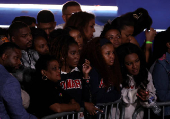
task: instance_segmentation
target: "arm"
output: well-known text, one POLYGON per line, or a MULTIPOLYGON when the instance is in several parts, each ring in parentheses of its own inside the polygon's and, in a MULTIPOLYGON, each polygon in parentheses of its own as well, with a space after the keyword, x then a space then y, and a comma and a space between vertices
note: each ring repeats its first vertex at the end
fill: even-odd
POLYGON ((159 100, 164 102, 165 101, 170 101, 170 84, 168 74, 163 66, 162 66, 158 61, 155 65, 153 72, 153 79, 157 94, 157 95, 159 99, 159 100))
POLYGON ((147 103, 149 102, 146 100, 149 95, 153 96, 155 100, 157 99, 156 94, 156 90, 153 84, 152 75, 151 76, 150 72, 148 72, 148 79, 149 83, 147 85, 147 92, 149 93, 143 92, 144 96, 143 101, 142 100, 141 104, 146 107, 151 106, 147 103), (144 101, 146 102, 143 102, 144 101))
MULTIPOLYGON (((154 42, 153 41, 156 34, 156 30, 155 30, 152 28, 150 28, 150 31, 146 30, 145 33, 146 37, 146 41, 154 42)), ((146 44, 144 51, 145 51, 146 60, 147 64, 149 60, 149 56, 152 55, 150 53, 152 49, 152 44, 146 44)))
POLYGON ((8 79, 8 81, 4 86, 3 91, 2 95, 3 93, 3 97, 6 104, 6 109, 8 110, 9 114, 9 116, 13 119, 36 119, 36 117, 28 113, 27 113, 22 104, 21 94, 21 90, 19 82, 18 83, 17 79, 13 78, 8 79))
POLYGON ((55 103, 53 104, 49 107, 52 111, 60 113, 60 112, 64 112, 75 111, 79 111, 80 109, 80 105, 78 103, 74 103, 64 104, 55 103))
POLYGON ((138 46, 139 47, 140 47, 139 43, 137 41, 133 36, 129 36, 130 42, 131 43, 132 43, 138 46))

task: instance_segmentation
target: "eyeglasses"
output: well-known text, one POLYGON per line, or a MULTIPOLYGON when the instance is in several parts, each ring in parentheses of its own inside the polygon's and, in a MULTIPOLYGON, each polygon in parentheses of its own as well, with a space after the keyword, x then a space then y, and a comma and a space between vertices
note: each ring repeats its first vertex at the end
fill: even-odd
POLYGON ((77 13, 79 12, 75 12, 68 14, 63 14, 66 15, 72 15, 76 13, 77 13))
POLYGON ((117 36, 110 35, 109 36, 105 36, 110 40, 114 39, 118 39, 121 38, 121 35, 115 35, 117 36))

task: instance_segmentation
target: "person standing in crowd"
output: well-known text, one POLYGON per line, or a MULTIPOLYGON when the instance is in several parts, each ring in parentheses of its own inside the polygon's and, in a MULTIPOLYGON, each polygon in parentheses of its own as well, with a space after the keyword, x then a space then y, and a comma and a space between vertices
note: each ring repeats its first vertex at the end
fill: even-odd
POLYGON ((107 39, 113 44, 114 48, 115 48, 119 47, 122 43, 121 38, 121 34, 119 30, 111 26, 111 25, 109 22, 105 24, 104 27, 104 28, 100 36, 102 38, 106 38, 107 39))
POLYGON ((48 42, 47 38, 48 40, 46 32, 44 30, 37 28, 33 28, 31 29, 33 40, 33 46, 32 44, 33 49, 34 49, 38 52, 39 56, 45 55, 49 54, 49 48, 47 40, 48 42))
MULTIPOLYGON (((123 79, 121 95, 122 95, 122 99, 125 105, 125 118, 132 119, 132 115, 136 107, 140 105, 140 104, 146 107, 149 107, 150 105, 147 100, 148 100, 149 95, 152 95, 153 100, 156 100, 157 98, 155 93, 156 93, 155 87, 154 87, 152 79, 152 75, 150 74, 146 68, 146 63, 145 59, 144 54, 140 48, 134 44, 130 43, 126 43, 117 48, 117 52, 121 66, 122 75, 123 79), (145 90, 141 88, 140 87, 141 84, 145 84, 146 90, 145 90), (147 94, 146 92, 147 90, 147 94)), ((142 111, 137 115, 137 119, 143 119, 144 112, 142 111)))
POLYGON ((30 49, 32 46, 32 36, 30 28, 25 23, 21 22, 13 22, 15 23, 11 24, 8 30, 9 31, 10 41, 16 44, 20 48, 22 53, 22 57, 21 60, 22 64, 16 72, 12 74, 20 81, 22 89, 26 90, 27 85, 28 83, 31 79, 31 74, 35 71, 35 67, 36 59, 38 59, 38 53, 34 50, 30 49))
POLYGON ((27 113, 22 104, 21 92, 21 88, 19 83, 17 79, 10 74, 11 73, 15 72, 19 67, 21 64, 20 57, 21 59, 21 51, 19 47, 14 44, 10 42, 9 43, 5 43, 0 46, 0 85, 0 118, 3 119, 11 119, 9 118, 16 119, 37 119, 36 117, 28 113, 27 113))
POLYGON ((37 23, 37 28, 40 28, 44 30, 48 36, 49 39, 49 34, 53 31, 56 25, 55 18, 54 19, 54 14, 49 10, 42 10, 38 13, 37 18, 38 25, 37 23))
MULTIPOLYGON (((149 63, 151 55, 152 55, 151 51, 152 47, 152 41, 153 41, 156 34, 156 29, 155 31, 152 27, 151 29, 152 21, 152 20, 149 15, 147 11, 148 10, 146 10, 142 8, 139 8, 133 12, 130 12, 120 16, 121 17, 118 17, 111 22, 112 27, 116 28, 117 30, 118 28, 121 33, 122 38, 122 44, 127 43, 133 43, 137 45, 138 45, 138 43, 136 39, 133 37, 135 36, 142 32, 145 28, 147 28, 145 32, 146 39, 142 47, 143 50, 145 54, 146 58, 146 62, 149 63)), ((149 64, 148 65, 149 67, 149 64)))
POLYGON ((119 99, 120 99, 120 85, 122 82, 121 72, 117 56, 114 48, 112 43, 108 40, 105 38, 94 38, 94 39, 90 41, 87 45, 86 50, 82 53, 82 57, 84 57, 82 61, 87 58, 90 62, 92 66, 92 69, 89 74, 90 78, 90 89, 92 96, 93 103, 104 103, 113 102, 119 99))
POLYGON ((80 109, 80 105, 73 99, 58 85, 57 86, 57 82, 61 80, 60 71, 60 67, 58 62, 54 56, 46 55, 44 55, 40 57, 36 64, 36 71, 34 76, 33 74, 33 78, 32 85, 30 88, 30 96, 31 98, 30 111, 36 115, 37 117, 42 118, 42 117, 56 113, 64 112, 69 111, 79 111, 80 109))
POLYGON ((51 45, 50 53, 58 58, 61 68, 61 79, 60 84, 64 90, 66 90, 71 97, 77 102, 79 103, 81 107, 85 107, 85 108, 89 113, 93 115, 97 112, 94 111, 100 110, 94 106, 94 104, 88 101, 89 99, 89 92, 88 87, 90 79, 89 74, 89 73, 91 69, 90 62, 87 60, 84 61, 82 67, 81 65, 79 69, 78 62, 79 64, 80 55, 78 45, 76 41, 71 36, 63 34, 64 35, 54 41, 57 41, 55 42, 51 45))
MULTIPOLYGON (((154 50, 156 50, 155 53, 156 56, 153 58, 157 58, 159 59, 155 59, 155 63, 154 63, 152 75, 153 75, 153 81, 155 86, 158 99, 159 102, 166 102, 170 101, 170 95, 169 93, 170 89, 169 84, 170 86, 170 75, 169 77, 170 69, 170 30, 169 28, 165 31, 156 35, 158 35, 155 43, 155 47, 153 48, 159 48, 154 50), (156 54, 156 51, 158 51, 158 49, 161 51, 157 52, 159 54, 156 54), (160 57, 161 53, 163 55, 160 57)), ((170 106, 166 106, 164 111, 165 117, 163 118, 168 119, 170 118, 170 106)))
POLYGON ((67 27, 63 30, 65 31, 72 37, 73 37, 78 44, 80 53, 81 53, 81 52, 83 48, 83 38, 80 32, 77 28, 73 27, 67 27))

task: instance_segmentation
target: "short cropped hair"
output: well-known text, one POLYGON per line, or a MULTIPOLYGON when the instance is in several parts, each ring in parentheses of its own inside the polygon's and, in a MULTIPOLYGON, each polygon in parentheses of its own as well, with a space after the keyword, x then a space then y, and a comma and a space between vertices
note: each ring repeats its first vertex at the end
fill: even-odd
POLYGON ((28 27, 28 25, 20 21, 15 21, 17 22, 12 23, 9 28, 8 31, 9 36, 10 34, 10 41, 12 37, 12 35, 13 37, 15 33, 19 31, 19 29, 26 27, 28 27))
POLYGON ((40 23, 44 23, 55 22, 54 14, 49 10, 42 10, 38 13, 37 18, 37 22, 40 23))
POLYGON ((4 44, 0 45, 0 57, 2 57, 2 56, 7 50, 12 49, 16 49, 14 48, 19 49, 20 49, 17 45, 11 42, 5 42, 7 43, 2 43, 4 44))
POLYGON ((67 9, 67 7, 74 6, 80 6, 80 4, 78 2, 74 1, 69 1, 65 3, 62 8, 62 14, 66 14, 65 13, 67 9))
POLYGON ((32 25, 32 23, 36 23, 36 19, 34 17, 26 16, 18 16, 20 17, 15 17, 13 21, 11 22, 13 23, 17 21, 19 21, 23 22, 28 25, 32 25))

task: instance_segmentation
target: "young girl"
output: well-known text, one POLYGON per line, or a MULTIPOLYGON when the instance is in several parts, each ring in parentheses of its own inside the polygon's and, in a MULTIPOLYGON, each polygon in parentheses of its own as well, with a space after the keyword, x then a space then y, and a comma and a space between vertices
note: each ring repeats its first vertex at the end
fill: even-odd
POLYGON ((68 35, 64 35, 59 38, 55 40, 55 41, 51 46, 50 53, 58 58, 61 68, 61 79, 60 84, 65 91, 72 97, 79 103, 81 107, 84 107, 92 114, 98 109, 94 107, 93 103, 88 103, 87 101, 89 96, 87 86, 90 78, 89 75, 88 75, 91 69, 90 63, 87 59, 83 65, 82 70, 78 68, 79 59, 80 57, 79 50, 77 42, 73 38, 68 35))
POLYGON ((80 109, 80 105, 73 99, 63 90, 56 84, 57 82, 61 80, 59 63, 58 62, 55 58, 55 57, 49 55, 45 55, 40 57, 36 64, 36 72, 34 77, 34 81, 32 82, 32 86, 30 95, 31 99, 31 110, 33 114, 34 112, 36 116, 40 118, 44 116, 50 115, 56 113, 56 112, 75 111, 79 111, 80 109))
POLYGON ((81 52, 83 47, 83 38, 80 32, 77 28, 73 27, 66 27, 64 30, 69 33, 70 36, 73 37, 78 44, 79 48, 80 53, 81 52))
MULTIPOLYGON (((125 103, 125 118, 130 119, 132 118, 132 115, 136 107, 140 105, 141 104, 144 106, 149 106, 147 99, 151 94, 156 101, 155 89, 152 81, 152 77, 151 75, 146 68, 146 64, 144 55, 140 48, 137 46, 131 43, 126 43, 128 44, 124 44, 119 47, 118 46, 117 52, 121 66, 121 68, 123 79, 122 88, 123 88, 121 92, 123 102, 125 103), (141 83, 145 83, 148 92, 146 94, 146 90, 142 90, 140 87, 141 83)), ((142 119, 143 117, 143 112, 140 112, 137 117, 137 119, 142 119)))
POLYGON ((47 41, 47 35, 44 30, 40 29, 36 29, 32 28, 33 43, 33 48, 38 52, 39 56, 44 55, 50 54, 49 53, 49 49, 47 41))

